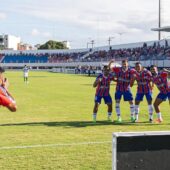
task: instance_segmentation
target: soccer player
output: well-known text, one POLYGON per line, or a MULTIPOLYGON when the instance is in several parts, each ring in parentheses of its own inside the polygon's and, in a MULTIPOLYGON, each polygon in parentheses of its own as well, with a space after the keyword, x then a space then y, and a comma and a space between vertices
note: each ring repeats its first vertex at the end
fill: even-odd
POLYGON ((111 119, 112 113, 112 99, 109 93, 110 87, 110 83, 113 79, 113 78, 112 74, 109 73, 110 69, 109 70, 108 66, 104 66, 103 69, 103 73, 99 74, 96 79, 93 85, 96 89, 95 100, 95 102, 93 110, 93 122, 96 122, 97 114, 99 106, 101 103, 102 98, 103 98, 105 103, 108 107, 108 121, 112 121, 112 117, 111 119))
POLYGON ((7 79, 3 77, 3 72, 5 72, 5 71, 1 66, 0 69, 0 107, 1 105, 8 108, 11 112, 15 112, 17 109, 16 103, 14 99, 10 93, 8 92, 7 87, 8 83, 7 79))
POLYGON ((24 82, 27 83, 28 83, 28 77, 29 69, 26 64, 23 69, 24 77, 24 82))
MULTIPOLYGON (((168 81, 168 94, 169 106, 170 104, 170 81, 168 81)), ((168 73, 168 74, 170 78, 170 70, 168 70, 164 68, 163 71, 166 71, 164 72, 168 73)))
POLYGON ((162 116, 160 111, 160 107, 159 107, 162 102, 166 101, 166 100, 168 97, 168 73, 164 71, 160 72, 158 72, 157 66, 153 65, 151 66, 152 80, 153 82, 157 87, 160 92, 157 97, 154 103, 154 107, 157 114, 157 120, 155 120, 159 123, 161 123, 163 121, 162 116))
POLYGON ((142 66, 138 61, 135 65, 136 74, 135 79, 137 82, 137 92, 135 100, 135 122, 139 121, 138 120, 139 114, 139 105, 142 100, 143 102, 143 97, 145 96, 147 100, 148 106, 149 117, 149 121, 152 122, 153 120, 153 114, 152 97, 152 92, 153 84, 151 84, 151 81, 152 75, 150 71, 142 67, 142 66))
MULTIPOLYGON (((131 94, 132 81, 136 72, 134 69, 129 68, 127 60, 123 60, 122 63, 122 67, 113 67, 112 69, 113 75, 114 73, 116 80, 117 78, 116 89, 115 96, 116 104, 116 108, 117 118, 118 116, 117 122, 121 123, 122 122, 121 115, 120 107, 120 103, 122 96, 124 97, 124 101, 128 101, 130 105, 131 118, 131 122, 135 122, 134 113, 135 111, 133 97, 132 92, 131 94)), ((110 61, 109 66, 110 67, 111 65, 114 61, 110 61)))

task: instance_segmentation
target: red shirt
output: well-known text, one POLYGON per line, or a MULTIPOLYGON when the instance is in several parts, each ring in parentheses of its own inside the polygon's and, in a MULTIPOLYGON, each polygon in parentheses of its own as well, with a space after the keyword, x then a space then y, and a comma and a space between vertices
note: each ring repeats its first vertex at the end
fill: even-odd
POLYGON ((106 77, 105 78, 104 74, 99 74, 96 79, 96 80, 100 79, 100 83, 97 85, 96 92, 96 96, 108 96, 109 95, 110 87, 110 83, 113 79, 113 78, 112 74, 110 74, 106 77))
POLYGON ((121 68, 123 67, 115 67, 111 70, 113 71, 114 75, 117 79, 116 91, 120 91, 122 92, 129 91, 130 89, 130 84, 133 77, 134 79, 134 76, 136 72, 134 69, 129 68, 125 71, 121 68))
POLYGON ((168 73, 164 72, 161 72, 159 73, 155 76, 152 77, 152 80, 155 85, 156 85, 160 92, 164 94, 168 93, 168 73))
POLYGON ((144 69, 139 73, 140 72, 136 72, 136 76, 137 86, 138 84, 137 89, 137 93, 143 93, 141 94, 145 93, 143 94, 149 93, 150 89, 151 91, 150 86, 150 82, 152 78, 152 76, 151 72, 146 69, 144 69))

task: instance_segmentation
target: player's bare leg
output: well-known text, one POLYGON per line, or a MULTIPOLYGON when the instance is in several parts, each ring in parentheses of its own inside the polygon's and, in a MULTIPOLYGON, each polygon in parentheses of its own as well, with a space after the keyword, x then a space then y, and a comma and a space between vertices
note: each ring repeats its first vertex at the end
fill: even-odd
POLYGON ((133 100, 131 101, 129 101, 130 106, 131 118, 131 122, 135 122, 135 116, 134 118, 135 110, 134 104, 133 100))
POLYGON ((112 121, 112 103, 108 103, 110 104, 107 104, 108 108, 108 121, 112 121))
POLYGON ((153 109, 152 100, 148 100, 147 103, 148 101, 148 110, 149 116, 149 120, 152 124, 153 120, 153 109))
POLYGON ((120 105, 120 100, 116 100, 116 106, 115 106, 117 117, 117 122, 120 123, 122 122, 121 116, 120 105))
POLYGON ((98 109, 100 104, 99 103, 95 103, 93 110, 93 122, 96 122, 97 115, 98 109))
POLYGON ((135 122, 138 122, 139 116, 139 112, 140 108, 139 110, 140 101, 135 100, 135 122))
POLYGON ((161 114, 159 105, 164 101, 158 98, 157 97, 154 103, 155 113, 156 111, 157 117, 157 122, 160 123, 164 120, 162 120, 162 115, 161 114))
POLYGON ((12 112, 16 112, 17 111, 17 107, 15 103, 11 103, 6 107, 12 112))

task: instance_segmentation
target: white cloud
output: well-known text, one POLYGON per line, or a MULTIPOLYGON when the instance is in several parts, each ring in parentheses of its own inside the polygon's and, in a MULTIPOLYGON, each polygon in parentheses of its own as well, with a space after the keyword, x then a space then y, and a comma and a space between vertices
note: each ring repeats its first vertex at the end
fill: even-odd
POLYGON ((43 37, 47 38, 51 38, 52 36, 50 32, 44 32, 42 33, 43 37))
POLYGON ((0 20, 6 19, 7 15, 5 13, 1 13, 0 11, 0 20))
POLYGON ((40 35, 40 33, 38 29, 34 28, 33 30, 32 28, 31 34, 32 36, 36 36, 40 35))
POLYGON ((75 27, 79 28, 79 33, 83 29, 93 32, 98 31, 102 34, 105 32, 111 33, 112 32, 133 32, 138 33, 145 32, 145 30, 150 31, 151 27, 157 26, 157 9, 158 3, 153 0, 147 1, 149 0, 138 0, 137 4, 135 0, 105 0, 107 1, 99 0, 88 0, 84 1, 74 0, 70 1, 70 0, 57 1, 53 0, 47 0, 49 1, 42 0, 41 3, 38 1, 31 5, 27 4, 23 5, 19 5, 21 13, 32 16, 38 19, 42 19, 47 21, 58 22, 65 24, 65 26, 70 27, 75 27), (149 24, 147 23, 152 23, 153 25, 149 24))
MULTIPOLYGON (((51 0, 45 1, 47 0, 27 0, 22 3, 16 3, 11 6, 11 11, 16 13, 22 14, 26 18, 33 17, 33 23, 37 21, 42 24, 42 28, 37 29, 33 29, 31 35, 38 37, 49 38, 53 36, 51 32, 55 31, 56 36, 60 36, 65 40, 68 36, 70 40, 71 39, 75 39, 75 36, 78 41, 84 38, 86 42, 88 37, 92 37, 100 39, 113 35, 113 36, 119 32, 127 32, 123 37, 127 42, 134 41, 139 41, 145 39, 147 40, 156 39, 155 33, 151 32, 151 28, 157 27, 158 13, 158 1, 152 0, 104 0, 88 0, 84 1, 76 0, 63 0, 61 1, 51 0), (50 30, 44 27, 50 23, 52 25, 57 25, 56 30, 50 30)), ((170 4, 169 1, 167 5, 167 0, 161 0, 166 2, 164 9, 164 22, 168 23, 169 18, 168 20, 167 16, 170 16, 170 12, 168 8, 170 4)), ((116 41, 117 39, 113 40, 116 41)))
POLYGON ((35 36, 38 37, 49 38, 53 37, 52 36, 50 32, 45 32, 41 31, 36 28, 34 28, 33 30, 32 28, 31 35, 35 37, 35 36))

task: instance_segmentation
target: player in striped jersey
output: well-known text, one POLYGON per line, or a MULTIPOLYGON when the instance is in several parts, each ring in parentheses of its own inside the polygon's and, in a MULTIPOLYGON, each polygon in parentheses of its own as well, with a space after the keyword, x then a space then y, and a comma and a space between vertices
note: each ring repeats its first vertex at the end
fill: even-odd
POLYGON ((168 73, 164 71, 160 72, 158 72, 158 70, 156 66, 154 65, 151 66, 152 80, 153 82, 157 87, 160 92, 157 97, 154 103, 154 107, 157 114, 157 122, 160 123, 163 121, 159 106, 160 106, 161 103, 167 99, 169 94, 168 81, 168 77, 169 77, 168 73))
POLYGON ((110 83, 113 79, 113 78, 112 74, 109 73, 110 69, 109 70, 108 66, 104 66, 103 69, 103 73, 99 74, 96 79, 93 85, 93 87, 96 87, 95 102, 94 108, 93 111, 93 122, 96 122, 97 112, 98 112, 98 108, 101 103, 102 98, 103 98, 108 107, 108 120, 110 121, 112 120, 111 115, 112 117, 112 99, 109 92, 110 88, 110 83))
POLYGON ((153 85, 151 84, 151 80, 152 76, 151 72, 144 68, 142 66, 138 61, 135 65, 136 74, 135 79, 137 82, 137 92, 135 100, 135 122, 139 121, 138 120, 139 110, 139 105, 142 100, 143 102, 143 97, 145 96, 147 100, 148 106, 149 117, 149 121, 152 122, 153 120, 153 114, 152 97, 152 91, 153 85))
MULTIPOLYGON (((131 118, 131 122, 133 122, 135 121, 134 114, 135 111, 134 106, 133 96, 131 92, 132 80, 134 79, 133 75, 134 76, 136 71, 135 70, 128 67, 128 62, 127 60, 123 60, 122 63, 122 67, 114 67, 113 66, 112 71, 117 81, 116 88, 115 96, 116 104, 116 108, 117 118, 118 116, 117 122, 121 123, 122 122, 121 115, 120 107, 120 103, 122 96, 124 97, 124 101, 128 101, 130 105, 131 118)), ((109 64, 109 68, 111 65, 114 61, 111 61, 109 64)))
MULTIPOLYGON (((169 105, 170 103, 170 81, 168 81, 168 95, 169 105)), ((170 76, 170 70, 164 69, 162 70, 169 74, 169 78, 170 76)))

